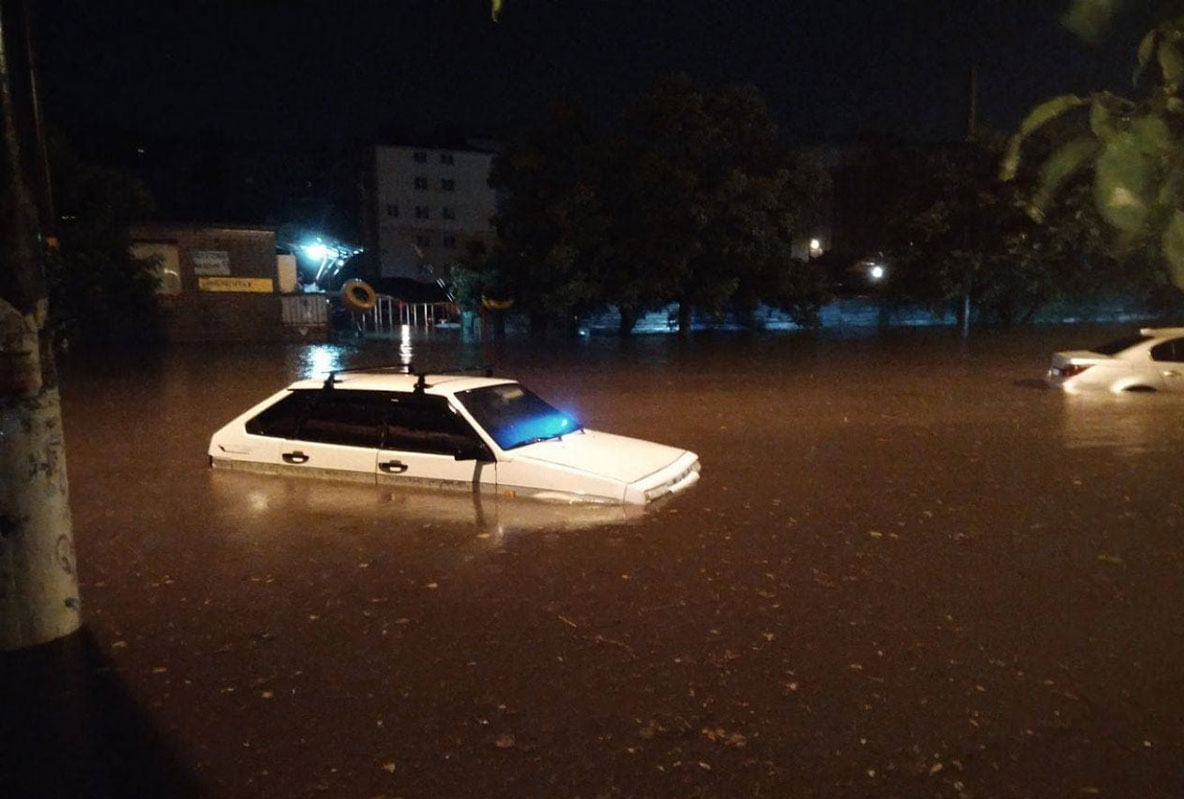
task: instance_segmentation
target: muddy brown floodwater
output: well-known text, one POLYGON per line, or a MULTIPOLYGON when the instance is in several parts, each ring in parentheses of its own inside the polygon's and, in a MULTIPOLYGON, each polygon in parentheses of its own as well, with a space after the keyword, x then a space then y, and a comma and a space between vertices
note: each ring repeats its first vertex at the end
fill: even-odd
POLYGON ((1184 395, 1070 397, 1041 388, 1050 352, 1107 338, 1114 330, 1067 328, 976 335, 966 348, 948 331, 908 331, 881 337, 709 336, 479 344, 444 330, 410 340, 341 347, 210 346, 175 349, 156 359, 70 359, 63 365, 68 462, 86 630, 76 641, 0 660, 6 686, 0 795, 427 798, 434 797, 1181 797, 1184 782, 1184 395), (215 428, 288 381, 328 367, 399 361, 401 352, 426 365, 494 362, 591 426, 689 448, 702 456, 702 481, 690 491, 646 512, 576 508, 208 471, 204 449, 215 428))

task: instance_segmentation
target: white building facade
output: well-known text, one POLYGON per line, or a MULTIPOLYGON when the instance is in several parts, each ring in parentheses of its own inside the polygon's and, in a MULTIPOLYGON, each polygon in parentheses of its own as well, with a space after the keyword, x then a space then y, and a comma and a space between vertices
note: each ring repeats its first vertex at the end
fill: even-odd
POLYGON ((406 278, 427 282, 448 278, 453 266, 467 257, 486 252, 491 248, 496 235, 492 220, 496 209, 496 193, 488 184, 494 153, 486 150, 377 145, 374 155, 376 233, 380 276, 406 278))

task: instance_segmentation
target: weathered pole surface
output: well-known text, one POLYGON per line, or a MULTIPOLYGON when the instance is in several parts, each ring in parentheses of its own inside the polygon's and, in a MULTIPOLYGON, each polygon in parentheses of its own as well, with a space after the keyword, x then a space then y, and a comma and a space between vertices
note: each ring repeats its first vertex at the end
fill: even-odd
POLYGON ((66 473, 65 451, 58 390, 50 340, 45 330, 48 304, 44 270, 45 247, 38 215, 48 224, 52 219, 37 117, 26 9, 23 0, 0 0, 0 221, 0 650, 15 650, 50 641, 78 630, 81 621, 66 473))

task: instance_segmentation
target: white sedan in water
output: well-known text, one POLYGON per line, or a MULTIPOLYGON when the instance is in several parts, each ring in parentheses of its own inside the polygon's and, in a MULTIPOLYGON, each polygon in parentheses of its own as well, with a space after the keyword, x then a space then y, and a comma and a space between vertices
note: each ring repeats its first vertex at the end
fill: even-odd
POLYGON ((684 449, 587 429, 515 381, 487 376, 394 373, 374 371, 332 373, 327 380, 300 380, 249 409, 212 435, 208 453, 212 467, 349 479, 373 483, 452 487, 555 500, 644 504, 689 487, 699 479, 699 456, 684 449))
POLYGON ((1046 379, 1049 386, 1071 392, 1090 390, 1123 391, 1163 391, 1184 392, 1184 327, 1168 328, 1143 328, 1137 334, 1088 349, 1054 353, 1046 379))

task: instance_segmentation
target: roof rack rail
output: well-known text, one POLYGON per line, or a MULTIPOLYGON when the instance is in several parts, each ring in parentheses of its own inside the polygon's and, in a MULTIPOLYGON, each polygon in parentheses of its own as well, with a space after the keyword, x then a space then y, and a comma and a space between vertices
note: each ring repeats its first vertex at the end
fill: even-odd
POLYGON ((415 390, 421 392, 427 387, 426 379, 428 375, 437 375, 476 372, 480 372, 486 377, 493 377, 493 365, 455 367, 443 369, 417 369, 409 362, 407 363, 373 365, 330 370, 323 387, 330 390, 337 381, 337 375, 344 373, 369 372, 393 369, 397 370, 401 373, 416 376, 417 380, 415 390))
POLYGON ((414 371, 412 362, 405 363, 376 365, 334 369, 329 371, 323 386, 324 388, 328 389, 338 382, 337 375, 344 373, 363 372, 376 371, 390 369, 397 369, 406 374, 419 374, 414 371))

